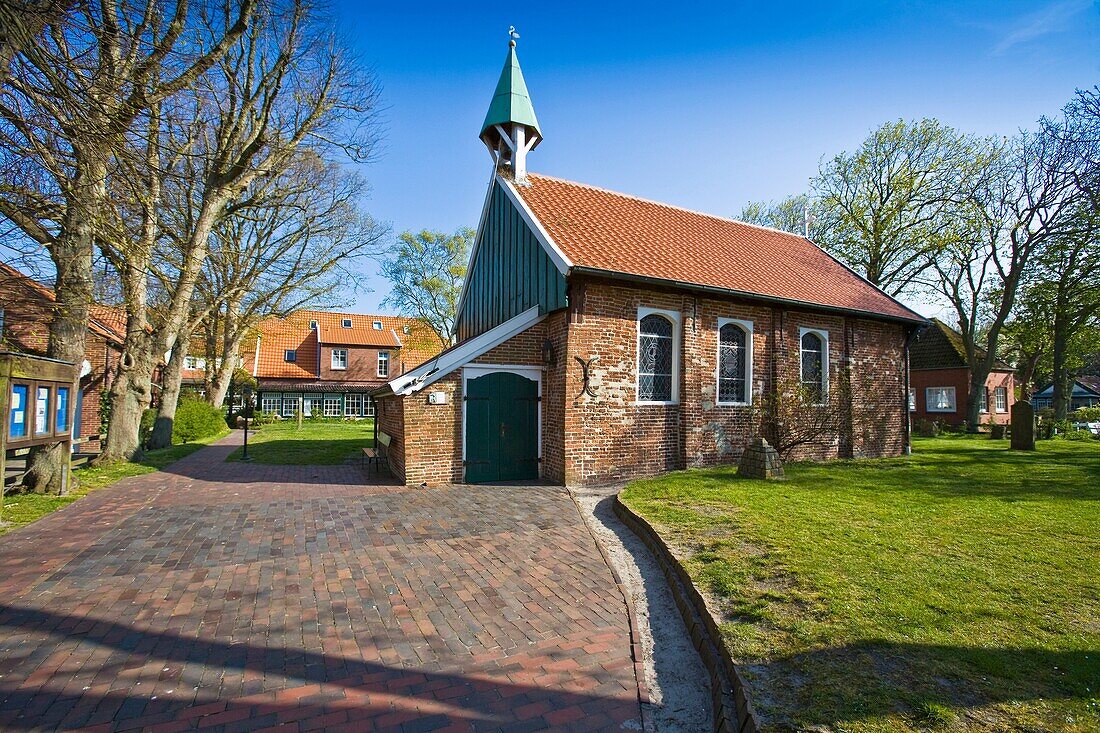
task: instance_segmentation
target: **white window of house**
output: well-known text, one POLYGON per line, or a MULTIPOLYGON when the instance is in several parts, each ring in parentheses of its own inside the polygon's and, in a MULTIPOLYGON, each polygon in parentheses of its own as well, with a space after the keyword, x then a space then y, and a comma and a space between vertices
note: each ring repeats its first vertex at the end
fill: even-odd
POLYGON ((382 377, 387 377, 389 370, 389 362, 390 356, 388 352, 378 352, 377 376, 382 377))
POLYGON ((318 330, 318 321, 316 320, 310 320, 309 322, 309 326, 310 330, 314 330, 314 331, 318 330))
POLYGON ((374 321, 372 324, 373 329, 376 330, 382 330, 382 322, 380 321, 374 321))
POLYGON ((190 370, 194 370, 198 368, 198 361, 197 357, 191 356, 186 356, 184 359, 184 368, 190 370))
POLYGON ((956 411, 956 394, 955 387, 930 387, 926 389, 926 412, 933 412, 952 413, 956 411))
POLYGON ((1001 413, 1007 412, 1007 388, 1003 386, 995 387, 994 394, 994 403, 996 412, 1001 413))
POLYGON ((365 402, 366 400, 364 415, 368 417, 374 417, 376 414, 376 404, 373 398, 369 396, 365 396, 365 402))
POLYGON ((988 395, 988 388, 982 387, 979 392, 979 411, 982 413, 989 413, 988 395))
POLYGON ((718 387, 718 404, 749 404, 751 400, 752 368, 752 338, 753 328, 751 322, 724 318, 719 318, 718 359, 717 383, 718 387))
POLYGON ((295 394, 284 394, 282 398, 282 415, 285 417, 294 417, 297 413, 299 402, 299 395, 295 394))
POLYGON ((296 362, 296 350, 292 349, 285 350, 284 358, 286 362, 292 363, 296 362))
POLYGON ((908 395, 908 402, 909 408, 908 408, 911 412, 916 410, 916 388, 909 388, 908 395))
POLYGON ((638 316, 637 402, 665 404, 678 402, 679 352, 679 313, 649 308, 639 308, 638 316))
POLYGON ((308 395, 304 397, 303 404, 303 415, 309 417, 315 415, 321 415, 323 409, 321 396, 312 396, 308 395))
POLYGON ((261 398, 261 411, 266 414, 275 414, 279 412, 281 401, 281 394, 264 393, 261 398))
POLYGON ((805 396, 812 404, 822 404, 828 399, 828 373, 829 369, 828 354, 828 332, 820 330, 807 328, 800 328, 800 371, 801 385, 805 396))
POLYGON ((333 349, 331 355, 331 368, 335 370, 345 370, 348 366, 348 349, 333 349))
POLYGON ((342 320, 342 327, 345 328, 351 328, 352 326, 352 319, 348 318, 346 318, 342 320))
POLYGON ((346 416, 352 416, 357 417, 362 414, 362 402, 363 394, 352 393, 345 395, 344 410, 346 416))
POLYGON ((340 395, 332 395, 326 394, 324 397, 324 417, 338 417, 342 416, 342 399, 340 395))

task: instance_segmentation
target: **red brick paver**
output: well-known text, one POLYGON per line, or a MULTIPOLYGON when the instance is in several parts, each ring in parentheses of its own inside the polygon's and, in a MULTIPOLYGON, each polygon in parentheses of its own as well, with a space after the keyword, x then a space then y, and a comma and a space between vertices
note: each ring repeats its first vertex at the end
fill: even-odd
POLYGON ((234 435, 158 473, 124 480, 0 540, 0 730, 411 731, 638 730, 640 718, 627 615, 609 570, 567 494, 547 487, 459 487, 425 490, 366 483, 358 466, 304 467, 222 463, 240 438, 234 435))

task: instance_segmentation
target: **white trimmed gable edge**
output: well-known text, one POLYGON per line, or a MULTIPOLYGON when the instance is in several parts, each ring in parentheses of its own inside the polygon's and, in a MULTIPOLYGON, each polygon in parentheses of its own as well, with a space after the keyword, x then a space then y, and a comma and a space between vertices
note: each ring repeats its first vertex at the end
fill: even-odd
MULTIPOLYGON (((505 194, 563 277, 567 276, 573 264, 545 229, 523 199, 515 189, 515 184, 502 176, 495 174, 490 181, 484 202, 467 270, 456 306, 455 313, 461 314, 467 294, 470 278, 481 244, 485 220, 492 202, 492 191, 498 182, 505 194)), ((452 337, 457 333, 458 323, 457 317, 451 333, 452 337)))
POLYGON ((430 360, 403 375, 388 382, 389 388, 397 395, 409 395, 427 387, 516 335, 545 319, 546 315, 539 315, 539 306, 533 306, 522 313, 430 360))

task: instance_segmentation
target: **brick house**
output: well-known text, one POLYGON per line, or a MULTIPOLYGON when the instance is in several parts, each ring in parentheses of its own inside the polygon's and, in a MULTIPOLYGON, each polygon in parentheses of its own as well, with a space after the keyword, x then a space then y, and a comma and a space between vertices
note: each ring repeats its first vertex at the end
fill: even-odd
MULTIPOLYGON (((298 310, 283 318, 271 318, 259 323, 251 360, 246 358, 246 365, 257 380, 257 406, 262 412, 293 418, 301 408, 304 416, 321 415, 328 417, 373 417, 376 408, 368 392, 442 350, 443 344, 431 329, 417 319, 384 315, 337 313, 326 311, 298 310)), ((202 368, 197 359, 193 367, 202 368)))
MULTIPOLYGON (((957 427, 966 420, 966 404, 970 393, 971 373, 965 354, 961 334, 937 318, 927 328, 919 332, 910 347, 910 369, 909 408, 912 419, 944 422, 957 427)), ((998 359, 987 378, 984 391, 979 394, 981 423, 1009 424, 1011 405, 1015 402, 1014 369, 998 359)))
POLYGON ((876 419, 806 447, 799 455, 815 457, 900 455, 908 448, 907 342, 924 319, 874 287, 802 237, 528 172, 525 156, 543 140, 512 44, 480 136, 492 155, 496 172, 488 189, 457 314, 457 345, 379 388, 379 428, 389 436, 388 459, 392 473, 407 485, 544 479, 569 485, 606 483, 688 467, 736 461, 753 435, 756 409, 767 392, 792 379, 825 401, 843 378, 845 364, 866 377, 871 389, 853 388, 853 400, 872 407, 876 419))
MULTIPOLYGON (((122 309, 92 304, 85 345, 85 355, 80 371, 81 376, 73 435, 84 441, 79 445, 82 452, 99 450, 99 440, 91 439, 102 434, 101 399, 116 371, 125 339, 126 317, 122 309)), ((0 263, 0 344, 1 348, 37 355, 46 355, 55 299, 53 290, 5 263, 0 263)))

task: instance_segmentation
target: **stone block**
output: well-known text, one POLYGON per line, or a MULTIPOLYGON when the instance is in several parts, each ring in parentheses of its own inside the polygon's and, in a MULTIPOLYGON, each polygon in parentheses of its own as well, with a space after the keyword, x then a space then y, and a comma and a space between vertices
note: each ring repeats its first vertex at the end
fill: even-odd
POLYGON ((1011 450, 1035 450, 1036 425, 1035 420, 1035 412, 1031 403, 1024 401, 1018 401, 1011 406, 1011 450))
POLYGON ((744 451, 738 466, 738 475, 743 477, 761 479, 775 479, 784 477, 782 465, 778 452, 762 437, 756 437, 744 451))

